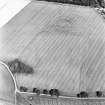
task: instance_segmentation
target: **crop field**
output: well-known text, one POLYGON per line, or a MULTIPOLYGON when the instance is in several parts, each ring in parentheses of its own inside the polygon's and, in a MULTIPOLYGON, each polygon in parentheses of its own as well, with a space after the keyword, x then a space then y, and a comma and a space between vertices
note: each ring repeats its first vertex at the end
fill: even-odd
MULTIPOLYGON (((62 5, 53 3, 49 3, 39 2, 32 2, 27 6, 1 29, 0 31, 2 44, 0 48, 1 53, 0 54, 0 59, 4 61, 8 61, 17 58, 24 62, 24 63, 28 64, 33 68, 35 72, 31 75, 17 74, 14 75, 18 86, 24 85, 30 89, 34 87, 41 89, 48 88, 46 89, 57 88, 66 95, 75 94, 80 91, 85 90, 89 92, 93 92, 97 90, 103 90, 104 92, 105 86, 105 30, 105 25, 104 21, 100 15, 92 8, 82 6, 66 5, 68 4, 62 5)), ((76 103, 72 105, 80 105, 76 103)))

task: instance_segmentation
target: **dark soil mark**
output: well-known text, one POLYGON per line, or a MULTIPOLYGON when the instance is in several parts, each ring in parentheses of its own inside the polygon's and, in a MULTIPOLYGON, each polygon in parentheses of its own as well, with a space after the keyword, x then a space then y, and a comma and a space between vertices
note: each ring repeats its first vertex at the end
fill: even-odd
POLYGON ((22 74, 20 73, 29 74, 33 74, 34 72, 33 68, 26 64, 25 64, 18 59, 14 59, 14 60, 9 62, 8 65, 10 69, 13 74, 17 73, 20 74, 18 73, 22 74))

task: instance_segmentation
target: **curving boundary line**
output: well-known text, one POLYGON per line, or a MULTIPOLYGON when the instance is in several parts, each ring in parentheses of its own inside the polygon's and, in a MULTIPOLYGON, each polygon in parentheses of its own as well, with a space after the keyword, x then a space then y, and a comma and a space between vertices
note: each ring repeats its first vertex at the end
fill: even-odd
MULTIPOLYGON (((2 64, 6 69, 8 73, 9 71, 9 73, 11 76, 13 80, 15 89, 15 105, 16 105, 16 97, 17 87, 15 79, 12 73, 9 68, 4 62, 0 60, 0 64, 2 64)), ((9 100, 0 99, 2 101, 6 101, 7 102, 9 100)))

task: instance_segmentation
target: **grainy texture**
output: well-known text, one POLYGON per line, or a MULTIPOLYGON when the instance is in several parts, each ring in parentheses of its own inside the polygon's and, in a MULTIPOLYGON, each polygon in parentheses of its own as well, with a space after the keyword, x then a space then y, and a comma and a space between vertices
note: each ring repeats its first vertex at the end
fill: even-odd
POLYGON ((92 100, 86 99, 88 100, 74 99, 70 99, 72 98, 67 99, 57 98, 58 99, 54 98, 50 98, 52 97, 47 98, 46 96, 46 98, 44 97, 35 96, 35 95, 21 94, 17 93, 17 105, 104 105, 105 104, 105 100, 104 99, 102 100, 98 100, 94 99, 92 100), (31 101, 30 99, 31 96, 31 101))
POLYGON ((57 88, 66 94, 73 94, 78 92, 82 90, 86 90, 90 92, 100 89, 104 90, 104 82, 105 76, 104 78, 105 66, 105 56, 104 52, 105 48, 105 24, 101 16, 97 14, 95 10, 91 8, 81 6, 67 5, 59 5, 51 3, 39 2, 32 2, 25 8, 7 24, 1 29, 2 41, 1 51, 0 56, 2 60, 18 58, 22 61, 32 66, 35 71, 34 75, 24 76, 26 75, 15 75, 18 86, 24 85, 30 88, 35 87, 40 89, 45 88, 49 89, 53 88, 57 88))

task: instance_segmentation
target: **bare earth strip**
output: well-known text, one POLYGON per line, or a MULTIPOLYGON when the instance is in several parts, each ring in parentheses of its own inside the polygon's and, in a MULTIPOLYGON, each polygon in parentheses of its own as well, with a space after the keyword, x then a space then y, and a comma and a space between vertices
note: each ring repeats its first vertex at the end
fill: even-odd
POLYGON ((82 90, 86 90, 90 92, 100 89, 104 90, 104 86, 105 60, 105 24, 103 20, 100 15, 98 15, 94 9, 86 7, 70 5, 59 5, 51 3, 37 2, 32 2, 26 7, 18 14, 8 23, 2 28, 0 32, 1 36, 0 56, 1 60, 5 61, 17 58, 30 65, 34 68, 35 72, 33 75, 25 75, 21 74, 19 75, 15 75, 18 86, 24 85, 30 88, 35 87, 42 89, 43 88, 51 89, 52 88, 57 88, 61 91, 67 94, 71 94, 76 93, 82 90))

